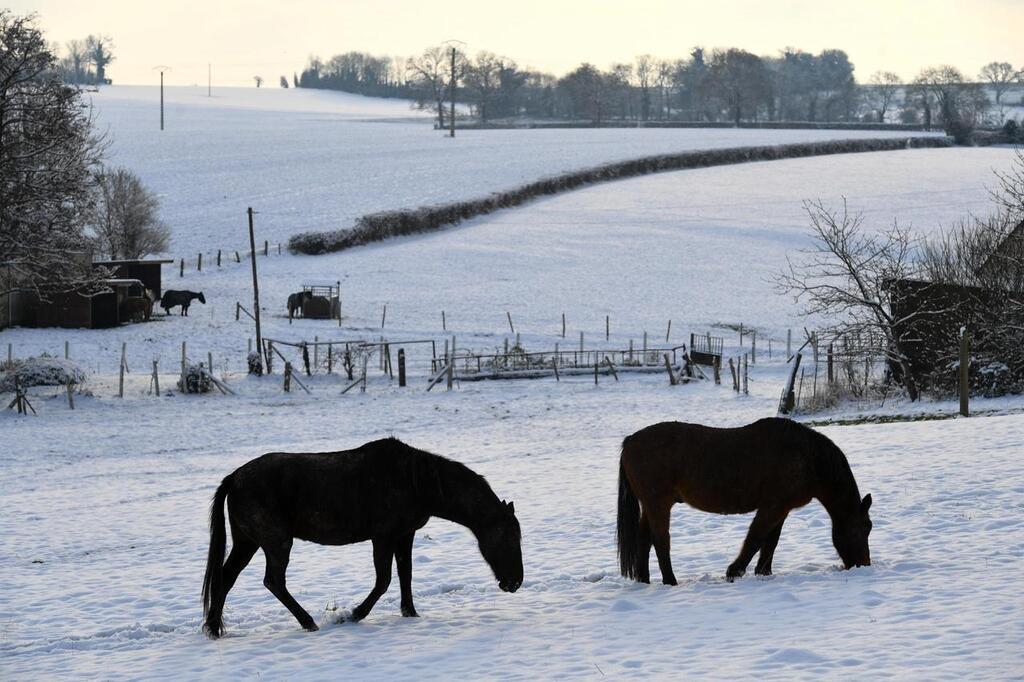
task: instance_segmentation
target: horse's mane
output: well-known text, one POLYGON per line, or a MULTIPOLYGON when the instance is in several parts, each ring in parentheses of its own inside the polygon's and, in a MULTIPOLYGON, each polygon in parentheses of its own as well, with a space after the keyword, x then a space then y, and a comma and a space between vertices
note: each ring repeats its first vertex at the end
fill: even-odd
POLYGON ((477 494, 482 496, 481 502, 499 502, 498 498, 484 477, 463 464, 440 455, 412 447, 394 437, 390 437, 365 444, 360 450, 388 450, 400 452, 402 456, 399 466, 405 468, 405 472, 414 489, 423 493, 444 498, 459 494, 477 494))
POLYGON ((823 483, 832 485, 837 493, 845 497, 849 496, 852 503, 859 503, 860 499, 858 487, 847 458, 843 452, 833 441, 823 434, 808 426, 788 419, 774 419, 781 429, 785 429, 785 433, 801 444, 803 450, 812 461, 820 479, 823 483))

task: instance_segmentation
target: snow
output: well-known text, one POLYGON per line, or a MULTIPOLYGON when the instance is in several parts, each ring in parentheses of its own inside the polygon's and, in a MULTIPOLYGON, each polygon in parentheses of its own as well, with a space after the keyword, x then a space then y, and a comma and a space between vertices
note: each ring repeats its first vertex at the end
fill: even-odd
POLYGON ((126 399, 81 399, 74 413, 54 400, 37 399, 38 418, 1 416, 5 442, 0 469, 2 553, 0 560, 0 664, 7 679, 55 676, 119 678, 188 677, 595 677, 606 675, 815 677, 839 674, 928 678, 1013 676, 1023 645, 1017 564, 1024 547, 1024 464, 1019 456, 1024 416, 823 428, 846 451, 862 491, 873 494, 872 568, 841 571, 830 542, 829 517, 816 502, 790 516, 775 557, 775 576, 725 582, 723 574, 742 540, 749 518, 705 514, 680 506, 673 511, 673 559, 680 587, 642 586, 617 577, 614 541, 617 458, 621 437, 654 421, 677 418, 720 425, 739 424, 771 412, 775 394, 767 367, 748 398, 709 384, 670 388, 662 378, 582 381, 465 384, 451 394, 423 394, 421 384, 402 390, 375 377, 366 393, 340 398, 321 381, 317 400, 279 393, 278 380, 235 380, 248 397, 145 398, 138 378, 126 399), (200 634, 199 591, 206 551, 208 501, 221 477, 262 451, 345 448, 388 434, 463 461, 486 476, 499 495, 514 500, 522 526, 526 582, 515 595, 501 593, 467 530, 436 519, 416 535, 413 588, 421 619, 401 619, 395 584, 363 623, 336 625, 337 617, 360 601, 373 582, 369 545, 330 548, 297 542, 289 570, 289 586, 323 629, 306 634, 262 586, 262 561, 258 554, 227 599, 228 637, 213 643, 200 634))
POLYGON ((455 141, 432 129, 430 116, 410 110, 408 103, 326 91, 223 88, 207 99, 204 88, 165 88, 166 128, 159 132, 159 89, 139 86, 110 86, 92 96, 97 123, 110 132, 110 163, 128 166, 163 200, 162 216, 172 230, 171 256, 193 258, 198 251, 248 249, 245 210, 249 205, 261 213, 256 219, 262 238, 277 243, 300 231, 346 228, 364 213, 477 197, 563 171, 627 158, 685 150, 890 135, 874 131, 747 130, 713 129, 606 129, 459 131, 455 141))
MULTIPOLYGON (((510 339, 507 311, 528 350, 574 347, 582 330, 588 347, 621 348, 648 332, 651 345, 663 345, 667 321, 673 319, 670 346, 706 330, 725 336, 727 356, 750 351, 725 324, 759 329, 749 397, 707 382, 671 387, 663 374, 607 376, 456 384, 456 390, 425 392, 430 346, 409 344, 410 386, 401 389, 371 362, 367 390, 342 394, 343 375, 301 377, 313 392, 282 393, 280 372, 259 379, 243 374, 251 321, 234 319, 234 302, 251 303, 248 263, 165 272, 165 288, 205 290, 207 306, 114 330, 10 329, 0 333, 16 358, 64 351, 90 371, 89 389, 70 411, 60 387, 30 390, 37 417, 0 411, 0 674, 5 678, 399 678, 795 677, 1008 678, 1018 675, 1024 646, 1018 563, 1024 549, 1024 417, 1020 398, 971 401, 980 418, 820 427, 846 452, 862 492, 873 494, 872 567, 840 571, 826 513, 816 501, 788 517, 770 578, 723 579, 751 517, 709 515, 677 505, 671 524, 676 587, 634 584, 619 577, 614 547, 617 462, 622 437, 654 422, 674 419, 729 427, 774 414, 787 369, 781 354, 786 330, 812 326, 768 281, 790 254, 809 243, 801 201, 817 197, 834 206, 844 195, 874 230, 896 217, 928 233, 968 212, 986 212, 993 170, 1010 166, 1012 150, 961 148, 836 156, 669 173, 592 187, 472 221, 451 230, 320 257, 259 256, 265 335, 291 340, 424 339, 482 350, 510 339), (199 594, 207 551, 209 500, 221 478, 264 451, 342 450, 388 435, 464 462, 486 476, 500 497, 514 501, 523 530, 525 583, 516 594, 501 593, 467 530, 435 519, 416 535, 412 586, 420 619, 401 618, 397 580, 365 621, 355 625, 335 622, 367 594, 373 574, 369 544, 332 548, 297 542, 288 570, 289 588, 322 628, 306 634, 262 585, 262 558, 258 553, 227 599, 227 637, 214 642, 202 636, 199 594), (151 360, 160 359, 162 389, 173 388, 183 339, 193 363, 213 355, 214 369, 237 393, 155 397, 147 392, 151 360), (285 298, 307 280, 342 281, 343 321, 286 320, 285 298), (121 341, 129 345, 125 398, 116 398, 121 341)), ((188 200, 212 210, 235 200, 242 209, 294 163, 308 211, 338 216, 429 200, 453 190, 476 195, 520 173, 529 176, 666 143, 660 131, 542 131, 563 146, 561 158, 524 131, 481 131, 447 161, 462 181, 436 187, 415 179, 416 164, 443 156, 425 124, 355 121, 385 116, 395 103, 365 102, 358 116, 329 114, 336 94, 265 90, 223 95, 233 106, 188 105, 197 118, 169 149, 145 142, 132 107, 147 105, 145 89, 104 88, 98 99, 117 93, 124 118, 111 130, 118 156, 161 186, 181 244, 196 245, 203 233, 188 200), (363 150, 374 172, 341 171, 352 189, 310 180, 331 164, 302 158, 328 130, 363 150), (415 140, 423 151, 402 155, 401 142, 415 140), (495 153, 487 169, 475 155, 495 153)), ((898 401, 849 405, 827 417, 906 413, 951 416, 957 405, 932 401, 912 406, 898 401)), ((259 240, 297 227, 269 210, 257 217, 259 240)), ((671 144, 700 144, 684 135, 671 144)))

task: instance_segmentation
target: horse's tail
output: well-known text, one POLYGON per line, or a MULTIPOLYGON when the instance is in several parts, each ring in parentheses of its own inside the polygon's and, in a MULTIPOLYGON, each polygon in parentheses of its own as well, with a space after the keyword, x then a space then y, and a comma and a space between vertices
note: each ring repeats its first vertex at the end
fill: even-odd
POLYGON ((639 546, 638 541, 640 514, 640 507, 638 499, 631 487, 620 459, 617 522, 617 542, 621 576, 636 579, 639 573, 639 546))
POLYGON ((223 569, 226 539, 224 511, 224 504, 233 482, 233 473, 224 479, 217 489, 212 501, 210 513, 210 545, 202 592, 203 609, 205 618, 204 629, 210 637, 217 638, 223 633, 222 613, 223 569), (220 607, 211 610, 211 604, 216 601, 220 607))

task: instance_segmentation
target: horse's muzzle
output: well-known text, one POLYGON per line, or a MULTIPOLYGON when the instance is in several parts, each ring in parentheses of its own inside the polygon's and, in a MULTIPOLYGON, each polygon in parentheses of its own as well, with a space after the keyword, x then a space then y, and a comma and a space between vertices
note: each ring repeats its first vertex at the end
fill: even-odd
POLYGON ((499 582, 499 588, 506 592, 513 593, 517 591, 522 583, 522 579, 517 581, 505 581, 499 582))

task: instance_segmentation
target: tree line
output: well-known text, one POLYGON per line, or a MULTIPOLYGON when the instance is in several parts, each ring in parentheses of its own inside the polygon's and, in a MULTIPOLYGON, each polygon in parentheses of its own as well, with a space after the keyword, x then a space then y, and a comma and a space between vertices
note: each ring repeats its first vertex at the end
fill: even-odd
POLYGON ((474 116, 484 122, 510 118, 582 120, 598 123, 614 120, 720 122, 771 121, 828 122, 896 122, 934 126, 976 126, 986 122, 1003 122, 1008 90, 1022 81, 1022 70, 1004 62, 990 62, 973 81, 953 66, 926 67, 909 83, 888 70, 874 73, 867 83, 858 83, 850 57, 842 49, 826 49, 816 54, 788 47, 775 56, 759 56, 738 48, 716 49, 693 48, 686 59, 665 60, 641 54, 631 63, 617 63, 604 70, 585 62, 562 77, 521 67, 514 60, 484 50, 471 57, 457 48, 435 46, 407 59, 349 52, 328 60, 313 57, 293 82, 300 87, 334 89, 376 96, 408 98, 434 112, 443 127, 453 81, 457 100, 469 106, 474 116), (998 110, 994 121, 987 121, 993 103, 998 110))

